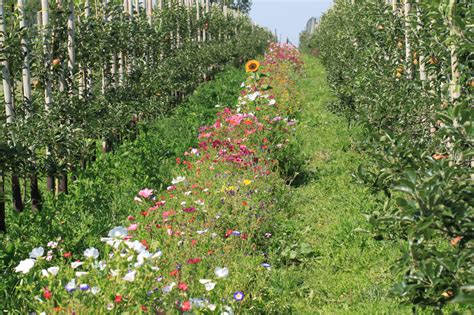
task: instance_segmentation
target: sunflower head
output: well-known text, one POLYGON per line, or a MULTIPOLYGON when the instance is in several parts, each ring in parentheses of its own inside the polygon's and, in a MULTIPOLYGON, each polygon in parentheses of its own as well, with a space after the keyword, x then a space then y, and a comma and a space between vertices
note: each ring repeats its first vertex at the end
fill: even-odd
POLYGON ((246 72, 257 72, 260 66, 260 63, 256 60, 251 60, 247 62, 246 67, 246 72))

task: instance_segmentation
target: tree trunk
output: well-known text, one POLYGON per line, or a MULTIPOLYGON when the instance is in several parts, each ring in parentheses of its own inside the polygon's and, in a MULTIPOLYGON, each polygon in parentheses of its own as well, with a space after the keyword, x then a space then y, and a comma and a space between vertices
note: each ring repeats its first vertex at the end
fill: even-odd
POLYGON ((12 197, 14 209, 18 212, 22 212, 24 208, 21 192, 21 186, 18 175, 12 175, 11 179, 12 197))
POLYGON ((6 232, 6 223, 5 204, 5 199, 4 180, 3 171, 0 171, 0 232, 6 232))

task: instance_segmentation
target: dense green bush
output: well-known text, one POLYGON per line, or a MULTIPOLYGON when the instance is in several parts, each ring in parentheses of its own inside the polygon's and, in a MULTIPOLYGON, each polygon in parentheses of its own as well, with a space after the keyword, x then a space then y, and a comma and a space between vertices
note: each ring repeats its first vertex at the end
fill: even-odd
POLYGON ((318 49, 328 72, 328 79, 338 99, 330 108, 346 116, 351 123, 363 125, 365 133, 361 148, 369 153, 373 163, 360 167, 356 177, 372 187, 375 192, 385 192, 385 207, 371 214, 370 219, 379 235, 386 238, 400 238, 406 240, 406 248, 396 267, 403 276, 403 281, 395 286, 395 292, 417 306, 441 309, 447 302, 474 304, 474 219, 472 173, 472 91, 473 87, 472 44, 473 5, 468 1, 437 1, 411 2, 411 9, 406 16, 403 5, 393 6, 377 0, 351 1, 339 0, 324 16, 313 37, 302 40, 305 50, 318 49))

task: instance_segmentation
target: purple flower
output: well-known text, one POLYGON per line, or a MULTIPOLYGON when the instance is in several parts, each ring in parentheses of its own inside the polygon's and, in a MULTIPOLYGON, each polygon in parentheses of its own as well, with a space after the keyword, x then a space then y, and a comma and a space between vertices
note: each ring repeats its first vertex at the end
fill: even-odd
POLYGON ((183 211, 189 213, 195 212, 197 210, 193 207, 187 207, 189 208, 184 208, 183 211))
POLYGON ((90 286, 87 284, 81 284, 79 287, 81 291, 85 291, 89 290, 90 286))
POLYGON ((240 236, 241 234, 242 233, 238 231, 234 231, 233 230, 232 235, 236 236, 240 236))
POLYGON ((265 268, 270 269, 271 267, 272 266, 268 263, 262 263, 261 265, 265 268))
POLYGON ((245 295, 242 291, 238 291, 234 293, 234 299, 237 301, 242 301, 244 299, 245 295))

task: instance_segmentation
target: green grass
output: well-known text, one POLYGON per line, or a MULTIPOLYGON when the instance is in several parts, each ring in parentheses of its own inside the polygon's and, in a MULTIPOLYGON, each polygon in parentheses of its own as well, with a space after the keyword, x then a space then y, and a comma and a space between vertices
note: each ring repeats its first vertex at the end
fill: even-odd
POLYGON ((292 197, 289 202, 287 220, 279 223, 275 237, 273 257, 280 265, 275 270, 273 284, 280 295, 280 303, 292 305, 293 313, 300 314, 401 314, 410 312, 409 308, 401 307, 397 299, 389 296, 389 291, 395 280, 390 270, 390 266, 396 259, 400 252, 398 243, 376 241, 368 231, 369 227, 364 215, 380 205, 366 189, 353 182, 350 174, 367 158, 350 148, 354 136, 354 129, 349 129, 345 120, 329 112, 325 107, 333 98, 326 82, 324 69, 317 58, 305 57, 305 74, 298 84, 304 98, 297 138, 299 145, 299 155, 304 157, 307 161, 304 172, 314 174, 308 182, 292 189, 292 197))

